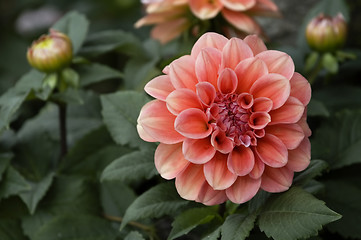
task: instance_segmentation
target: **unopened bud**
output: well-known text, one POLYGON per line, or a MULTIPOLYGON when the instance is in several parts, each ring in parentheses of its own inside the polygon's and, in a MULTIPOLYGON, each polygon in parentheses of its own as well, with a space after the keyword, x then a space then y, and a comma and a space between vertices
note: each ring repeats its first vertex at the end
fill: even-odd
POLYGON ((306 29, 306 35, 307 41, 311 48, 317 51, 322 52, 327 52, 334 51, 340 48, 344 43, 346 38, 347 30, 347 26, 343 16, 340 12, 336 17, 331 17, 321 14, 310 21, 306 29))
POLYGON ((53 72, 58 71, 69 65, 72 59, 72 45, 71 41, 68 36, 62 33, 52 29, 50 29, 50 34, 41 36, 38 40, 33 42, 30 48, 28 48, 27 55, 27 59, 31 66, 43 72, 53 72))

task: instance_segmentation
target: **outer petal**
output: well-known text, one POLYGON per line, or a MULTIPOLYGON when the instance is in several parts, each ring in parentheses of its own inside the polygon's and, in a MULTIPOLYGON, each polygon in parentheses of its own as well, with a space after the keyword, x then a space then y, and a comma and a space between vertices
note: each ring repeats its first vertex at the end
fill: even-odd
POLYGON ((203 20, 212 18, 216 16, 222 8, 222 3, 218 0, 208 1, 210 0, 189 0, 189 4, 192 12, 193 12, 194 15, 203 20))
POLYGON ((196 200, 198 202, 200 202, 206 205, 215 205, 220 204, 226 201, 227 199, 227 197, 224 190, 215 190, 206 182, 205 182, 202 187, 196 200))
POLYGON ((145 141, 150 142, 157 142, 157 140, 153 138, 147 133, 146 133, 141 125, 137 124, 137 131, 140 137, 141 138, 145 141))
POLYGON ((297 124, 299 124, 303 130, 305 134, 306 138, 307 137, 311 136, 312 132, 308 125, 307 120, 307 108, 305 108, 305 110, 301 118, 298 122, 297 124))
POLYGON ((228 155, 227 164, 229 170, 233 173, 239 176, 244 176, 248 174, 252 171, 253 168, 255 163, 253 151, 249 148, 245 147, 241 145, 241 146, 234 148, 234 150, 228 155))
POLYGON ((199 82, 207 82, 211 83, 214 87, 218 87, 217 86, 218 73, 221 62, 222 55, 221 51, 215 48, 211 48, 207 47, 207 48, 202 49, 196 60, 195 67, 196 71, 196 75, 198 79, 199 82))
POLYGON ((235 89, 236 90, 238 82, 237 77, 235 73, 232 69, 228 68, 226 68, 222 70, 219 76, 217 83, 218 88, 221 93, 226 94, 234 93, 235 89))
POLYGON ((221 69, 228 68, 235 69, 236 66, 243 60, 248 58, 253 57, 253 53, 249 46, 240 39, 236 38, 233 38, 229 40, 229 41, 224 47, 222 53, 222 60, 221 69))
POLYGON ((300 74, 296 72, 295 72, 292 77, 290 81, 291 85, 291 91, 290 95, 297 98, 298 99, 302 102, 305 107, 309 102, 311 98, 311 88, 309 82, 300 74))
POLYGON ((188 89, 182 89, 184 88, 180 89, 177 89, 170 93, 166 99, 166 103, 169 111, 175 115, 177 115, 182 112, 182 111, 190 108, 194 108, 203 109, 201 103, 198 98, 197 96, 192 90, 188 89))
POLYGON ((264 171, 265 167, 265 165, 261 159, 259 158, 257 154, 254 154, 255 159, 255 163, 253 168, 251 172, 249 174, 250 177, 254 179, 259 179, 262 175, 264 171))
POLYGON ((227 155, 222 154, 218 152, 217 152, 214 157, 210 161, 205 164, 204 165, 204 174, 207 181, 210 186, 215 190, 223 190, 229 187, 236 181, 237 177, 237 176, 228 170, 227 163, 227 155))
POLYGON ((263 60, 267 65, 270 73, 277 73, 282 75, 289 79, 293 76, 295 68, 292 58, 287 54, 286 53, 275 50, 268 50, 262 52, 255 56, 263 60))
POLYGON ((173 20, 162 23, 157 25, 152 29, 151 34, 152 38, 159 40, 162 44, 164 44, 176 38, 181 35, 181 33, 185 31, 190 25, 188 19, 184 18, 179 18, 174 20, 173 20))
POLYGON ((183 8, 174 8, 173 6, 172 11, 167 11, 149 14, 139 20, 135 23, 135 27, 138 28, 147 25, 149 25, 161 23, 181 17, 185 13, 185 9, 183 8))
POLYGON ((270 125, 282 123, 286 123, 287 124, 291 123, 295 123, 300 120, 305 110, 304 106, 303 105, 298 99, 291 96, 289 98, 281 108, 271 111, 270 113, 272 121, 270 125))
POLYGON ((164 144, 160 143, 156 149, 154 159, 155 157, 155 165, 158 171, 163 178, 168 179, 172 179, 174 178, 182 171, 188 166, 189 162, 184 157, 182 151, 182 143, 174 144, 164 144))
POLYGON ((222 14, 225 19, 237 29, 243 32, 250 34, 255 34, 259 35, 263 32, 262 31, 260 27, 255 20, 246 14, 239 12, 232 11, 225 8, 222 9, 222 14))
POLYGON ((269 133, 279 138, 285 145, 288 149, 293 149, 297 148, 303 139, 304 139, 305 135, 302 128, 297 124, 278 124, 276 125, 268 126, 266 129, 267 133, 269 133))
POLYGON ((286 101, 289 97, 290 91, 290 84, 288 79, 283 76, 279 74, 275 74, 271 73, 262 77, 255 82, 250 89, 250 93, 254 95, 255 98, 262 97, 266 97, 272 100, 273 104, 272 109, 276 109, 282 106, 286 101))
POLYGON ((296 149, 292 150, 289 151, 289 160, 287 165, 285 166, 291 170, 297 172, 302 171, 307 168, 310 162, 311 156, 311 146, 310 142, 308 138, 304 138, 304 139, 301 143, 296 149))
POLYGON ((262 176, 262 179, 261 188, 266 191, 271 193, 282 192, 288 190, 292 183, 294 172, 285 167, 281 168, 274 168, 266 166, 265 170, 262 176))
POLYGON ((188 200, 196 200, 202 188, 205 181, 206 181, 204 176, 203 169, 203 165, 197 165, 190 163, 181 173, 177 175, 175 183, 178 192, 181 197, 188 200))
POLYGON ((187 55, 185 55, 173 61, 170 65, 169 73, 170 79, 173 85, 176 89, 179 88, 187 88, 195 91, 195 86, 198 82, 195 72, 195 61, 191 56, 187 55))
POLYGON ((257 0, 257 4, 251 9, 247 11, 248 14, 253 15, 259 16, 276 17, 281 17, 281 13, 280 13, 276 4, 275 4, 270 0, 257 0))
POLYGON ((263 41, 256 35, 248 35, 244 40, 245 43, 248 44, 251 49, 252 49, 253 53, 255 56, 261 52, 266 51, 267 49, 267 48, 263 41))
POLYGON ((256 4, 256 0, 221 0, 221 1, 225 7, 230 9, 234 11, 244 11, 251 8, 256 4))
POLYGON ((198 109, 193 108, 185 110, 178 115, 174 123, 175 130, 180 133, 184 136, 188 138, 197 139, 201 139, 206 137, 209 136, 212 131, 212 127, 208 124, 208 119, 204 112, 198 109))
POLYGON ((138 123, 149 136, 158 141, 164 143, 168 144, 172 144, 180 142, 184 140, 184 137, 180 134, 174 129, 175 116, 170 113, 167 108, 165 102, 158 100, 154 100, 150 102, 143 106, 143 107, 138 118, 138 123))
POLYGON ((207 82, 201 82, 196 85, 196 92, 199 99, 204 105, 208 107, 212 105, 216 96, 216 92, 215 88, 211 83, 207 82))
POLYGON ((249 58, 242 61, 236 66, 235 71, 236 74, 238 79, 238 84, 236 92, 239 93, 245 93, 243 92, 249 93, 251 87, 257 79, 268 74, 268 69, 266 64, 261 60, 257 58, 249 58))
POLYGON ((192 56, 195 58, 197 58, 198 54, 200 53, 202 49, 209 47, 218 49, 218 50, 222 51, 228 40, 227 38, 219 34, 213 32, 210 32, 203 34, 197 41, 194 45, 191 52, 191 56, 192 56))
POLYGON ((188 138, 184 140, 183 145, 183 153, 185 158, 189 161, 196 164, 203 164, 207 162, 213 158, 216 152, 216 151, 212 145, 211 144, 209 136, 208 138, 200 139, 190 139, 188 138))
POLYGON ((157 99, 165 101, 166 97, 173 91, 175 90, 175 89, 172 84, 168 75, 163 75, 156 77, 150 81, 146 84, 144 89, 148 94, 157 99))
POLYGON ((288 160, 288 151, 286 147, 282 142, 282 141, 273 135, 269 134, 266 134, 263 138, 259 139, 258 142, 257 147, 256 145, 255 150, 261 160, 267 165, 276 168, 282 167, 286 165, 288 160))
POLYGON ((240 204, 248 201, 254 197, 258 191, 260 187, 261 183, 261 179, 253 179, 248 176, 244 176, 242 177, 238 177, 235 183, 230 187, 226 190, 227 198, 228 196, 229 200, 235 203, 240 204))

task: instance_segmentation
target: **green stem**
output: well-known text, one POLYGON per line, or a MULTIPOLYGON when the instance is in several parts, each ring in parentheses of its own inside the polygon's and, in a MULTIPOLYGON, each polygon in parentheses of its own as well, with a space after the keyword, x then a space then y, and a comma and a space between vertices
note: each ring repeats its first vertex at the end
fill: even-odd
POLYGON ((316 65, 310 73, 308 79, 309 83, 312 85, 315 81, 320 71, 322 70, 323 66, 322 62, 322 58, 321 56, 319 60, 318 60, 316 65))
POLYGON ((66 155, 68 150, 67 147, 67 137, 66 114, 66 104, 64 103, 58 103, 59 115, 59 120, 60 138, 60 144, 61 148, 60 155, 60 159, 61 159, 66 155))

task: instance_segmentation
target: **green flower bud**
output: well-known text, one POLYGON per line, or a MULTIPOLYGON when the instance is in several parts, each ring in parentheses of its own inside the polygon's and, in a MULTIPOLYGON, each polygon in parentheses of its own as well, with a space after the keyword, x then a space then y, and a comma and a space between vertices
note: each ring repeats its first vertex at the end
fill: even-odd
POLYGON ((71 41, 68 36, 62 33, 52 29, 50 29, 50 34, 41 36, 38 40, 33 42, 30 48, 28 48, 27 54, 27 58, 30 65, 40 71, 45 72, 53 72, 58 71, 69 65, 72 59, 73 54, 72 51, 72 45, 71 41))
POLYGON ((340 12, 337 16, 332 18, 323 14, 321 14, 310 21, 306 29, 306 38, 308 43, 311 48, 317 51, 322 52, 331 52, 336 50, 340 48, 344 43, 346 39, 347 30, 347 26, 343 16, 340 12))

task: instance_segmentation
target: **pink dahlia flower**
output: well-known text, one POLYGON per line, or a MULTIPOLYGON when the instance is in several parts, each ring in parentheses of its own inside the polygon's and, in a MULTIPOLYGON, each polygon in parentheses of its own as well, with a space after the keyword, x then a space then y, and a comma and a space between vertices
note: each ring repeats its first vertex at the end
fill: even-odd
POLYGON ((310 163, 310 143, 308 138, 311 134, 306 121, 306 108, 311 96, 311 89, 307 80, 294 70, 294 64, 290 56, 280 51, 268 50, 262 41, 254 34, 242 40, 235 38, 228 39, 216 33, 206 33, 195 43, 190 54, 175 60, 163 70, 164 74, 153 79, 145 87, 145 91, 156 99, 146 104, 140 112, 137 126, 140 137, 146 141, 160 142, 155 153, 155 165, 162 178, 175 180, 177 191, 183 198, 211 205, 222 203, 228 199, 235 203, 243 203, 249 200, 261 189, 270 192, 283 192, 291 186, 294 173, 305 169, 310 163))
POLYGON ((280 15, 277 6, 270 0, 187 0, 141 0, 145 5, 148 15, 139 20, 134 26, 139 27, 146 25, 156 25, 152 30, 151 34, 153 38, 165 43, 179 36, 180 34, 193 26, 196 29, 194 18, 192 19, 191 15, 201 20, 206 20, 214 18, 220 13, 230 25, 222 25, 222 30, 227 36, 237 35, 254 34, 263 35, 262 30, 258 23, 254 20, 253 16, 268 16, 272 17, 280 15))

